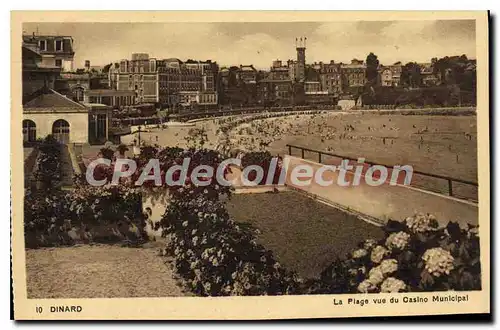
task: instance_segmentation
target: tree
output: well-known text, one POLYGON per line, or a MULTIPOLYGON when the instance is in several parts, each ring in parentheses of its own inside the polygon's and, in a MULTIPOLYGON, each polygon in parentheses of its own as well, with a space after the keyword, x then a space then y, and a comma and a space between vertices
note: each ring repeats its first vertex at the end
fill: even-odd
POLYGON ((422 80, 421 73, 421 69, 419 65, 415 62, 409 62, 403 66, 401 76, 401 82, 406 86, 414 88, 419 87, 421 86, 422 80))
POLYGON ((111 63, 108 64, 103 67, 103 68, 102 72, 104 73, 108 73, 110 69, 113 64, 111 63))
POLYGON ((476 70, 475 61, 469 60, 465 54, 460 56, 445 57, 435 60, 433 68, 434 74, 440 75, 442 85, 443 84, 450 85, 457 84, 463 89, 471 91, 471 90, 475 90, 476 70))
POLYGON ((379 60, 375 54, 371 52, 367 57, 366 60, 366 75, 367 83, 371 85, 372 85, 377 82, 378 74, 379 60))
POLYGON ((319 81, 320 79, 319 72, 315 69, 311 67, 306 67, 305 71, 306 81, 319 81))

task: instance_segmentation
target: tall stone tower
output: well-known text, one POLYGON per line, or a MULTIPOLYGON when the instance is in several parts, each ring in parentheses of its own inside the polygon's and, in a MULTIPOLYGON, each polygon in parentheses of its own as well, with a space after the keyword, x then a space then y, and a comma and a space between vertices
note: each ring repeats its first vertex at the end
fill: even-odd
POLYGON ((296 75, 295 76, 296 81, 301 82, 305 81, 305 54, 307 37, 302 38, 302 36, 300 39, 296 38, 297 63, 296 75))

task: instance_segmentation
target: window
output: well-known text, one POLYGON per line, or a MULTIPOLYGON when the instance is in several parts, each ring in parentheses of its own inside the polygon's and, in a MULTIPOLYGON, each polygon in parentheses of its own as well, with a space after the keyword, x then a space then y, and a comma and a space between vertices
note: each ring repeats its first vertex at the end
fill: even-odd
POLYGON ((63 41, 61 40, 56 40, 55 43, 55 50, 58 51, 63 51, 63 41))
POLYGON ((36 124, 31 120, 23 120, 22 124, 23 128, 23 141, 26 142, 35 142, 36 140, 36 124))
POLYGON ((52 133, 57 140, 62 143, 68 143, 69 141, 70 127, 69 123, 65 120, 63 119, 59 119, 54 122, 52 128, 52 133))
POLYGON ((60 59, 56 59, 55 62, 55 64, 57 67, 61 67, 62 65, 62 60, 60 59))
POLYGON ((47 45, 46 40, 40 40, 39 43, 39 47, 41 51, 43 51, 47 50, 47 45))
POLYGON ((74 91, 74 95, 77 101, 83 101, 84 99, 84 89, 80 87, 76 87, 74 91))

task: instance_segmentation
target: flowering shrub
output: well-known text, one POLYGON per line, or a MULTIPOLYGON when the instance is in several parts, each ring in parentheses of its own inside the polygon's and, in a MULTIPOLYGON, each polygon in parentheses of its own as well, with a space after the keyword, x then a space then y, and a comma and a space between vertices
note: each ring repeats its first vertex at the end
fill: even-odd
MULTIPOLYGON (((262 180, 258 183, 262 185, 266 184, 269 173, 270 166, 273 156, 267 151, 261 151, 257 152, 251 152, 247 153, 242 157, 241 162, 243 168, 253 165, 260 166, 264 171, 264 175, 262 180)), ((282 166, 281 159, 280 157, 275 167, 275 170, 272 181, 271 180, 272 184, 278 184, 282 166)), ((254 181, 256 177, 256 171, 249 172, 248 178, 250 181, 254 181)))
POLYGON ((96 187, 85 185, 76 187, 73 191, 52 190, 50 194, 44 192, 27 190, 25 194, 24 207, 24 222, 26 242, 26 247, 33 248, 48 246, 69 245, 80 242, 84 243, 97 242, 116 242, 126 240, 133 243, 140 243, 147 237, 143 230, 145 224, 141 208, 141 195, 135 192, 119 186, 96 187))
POLYGON ((468 229, 460 228, 458 224, 451 222, 445 227, 439 227, 436 219, 432 215, 420 213, 408 218, 403 222, 389 221, 385 227, 386 236, 378 242, 370 240, 360 243, 359 248, 344 260, 337 260, 322 272, 321 280, 315 284, 314 293, 339 293, 348 292, 357 293, 419 291, 463 290, 481 290, 481 275, 479 248, 479 238, 477 234, 477 227, 469 225, 468 229))
MULTIPOLYGON (((144 147, 136 160, 138 167, 136 173, 119 185, 95 187, 76 179, 74 192, 64 192, 56 188, 48 192, 27 190, 25 198, 25 231, 27 247, 51 246, 103 240, 125 239, 139 241, 145 239, 144 222, 141 207, 141 190, 155 191, 154 181, 139 188, 132 185, 151 158, 159 158, 162 172, 187 157, 191 159, 185 183, 181 186, 168 186, 169 202, 162 220, 156 224, 167 241, 163 254, 171 258, 175 272, 183 279, 184 285, 196 295, 209 296, 355 293, 455 290, 476 290, 481 289, 478 228, 473 226, 463 229, 453 222, 441 229, 433 215, 417 214, 402 221, 389 221, 385 227, 386 236, 380 241, 366 240, 345 259, 337 259, 321 273, 320 279, 301 280, 295 273, 282 267, 274 257, 273 253, 257 242, 258 230, 230 219, 223 200, 231 197, 232 187, 218 185, 217 181, 208 179, 205 186, 194 185, 189 179, 192 170, 201 164, 216 169, 223 160, 219 152, 194 147, 189 149, 144 147), (108 227, 104 234, 95 228, 108 227)), ((40 169, 46 173, 54 172, 55 146, 50 142, 46 152, 49 160, 40 163, 40 169)), ((262 164, 271 158, 268 153, 253 153, 243 160, 242 165, 262 164)), ((104 166, 95 170, 98 174, 111 180, 113 163, 108 167, 104 166)), ((102 154, 111 157, 111 152, 102 149, 102 154)))
MULTIPOLYGON (((141 195, 136 190, 123 186, 111 186, 95 187, 87 184, 84 178, 80 177, 75 180, 74 190, 64 192, 57 183, 60 177, 60 144, 49 135, 38 147, 40 150, 37 169, 34 176, 43 184, 25 190, 24 205, 24 223, 26 248, 34 248, 46 246, 69 245, 79 242, 112 242, 125 240, 136 243, 141 242, 147 237, 143 230, 145 225, 141 207, 141 195)), ((104 148, 100 152, 109 156, 114 153, 104 148)))
MULTIPOLYGON (((231 196, 231 187, 221 186, 213 179, 207 186, 197 186, 189 181, 183 186, 169 187, 169 204, 161 221, 157 224, 161 229, 168 242, 163 252, 173 258, 174 271, 184 280, 184 284, 195 294, 203 296, 236 295, 273 295, 299 293, 300 281, 297 275, 281 267, 272 254, 256 241, 257 231, 249 226, 237 223, 229 217, 223 199, 231 196)), ((188 150, 194 167, 201 164, 216 167, 224 159, 212 150, 201 149, 199 150, 188 150)))
POLYGON ((35 168, 34 177, 37 182, 37 186, 41 189, 46 190, 58 186, 61 178, 60 162, 61 150, 61 146, 58 142, 52 135, 49 135, 38 144, 39 154, 36 161, 35 168))
MULTIPOLYGON (((243 295, 314 294, 457 290, 469 290, 480 289, 479 240, 476 227, 471 227, 467 230, 462 229, 455 223, 450 223, 444 228, 439 228, 437 220, 431 215, 417 214, 402 221, 389 221, 385 227, 386 236, 380 241, 366 240, 345 259, 336 260, 322 272, 320 279, 301 280, 296 274, 281 267, 271 252, 256 242, 258 232, 249 226, 237 223, 228 215, 223 199, 231 197, 231 187, 221 186, 214 180, 203 186, 197 186, 188 180, 183 186, 168 187, 169 203, 162 219, 156 226, 168 240, 163 253, 171 258, 174 270, 182 279, 185 286, 194 293, 202 296, 243 295)), ((224 158, 213 150, 191 148, 187 150, 160 149, 142 150, 150 156, 164 153, 164 164, 189 156, 193 168, 202 164, 216 168, 224 158)), ((255 153, 243 160, 241 165, 246 166, 266 160, 270 155, 255 153)))

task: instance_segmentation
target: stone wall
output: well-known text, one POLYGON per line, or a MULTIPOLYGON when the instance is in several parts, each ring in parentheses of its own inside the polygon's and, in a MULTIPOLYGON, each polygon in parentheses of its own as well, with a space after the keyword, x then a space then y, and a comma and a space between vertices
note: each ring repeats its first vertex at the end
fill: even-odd
MULTIPOLYGON (((287 155, 284 162, 287 169, 286 185, 316 196, 360 213, 385 221, 389 219, 402 220, 416 212, 430 213, 436 216, 441 225, 445 225, 450 221, 458 221, 462 227, 469 223, 478 225, 478 205, 475 203, 407 186, 384 184, 380 186, 369 186, 362 177, 360 185, 356 186, 351 185, 344 187, 337 184, 338 172, 325 171, 323 175, 324 180, 333 180, 332 184, 325 187, 313 182, 305 187, 291 183, 290 175, 294 167, 305 164, 309 165, 316 171, 322 164, 287 155)), ((348 171, 346 177, 347 182, 352 182, 354 173, 348 171)))

